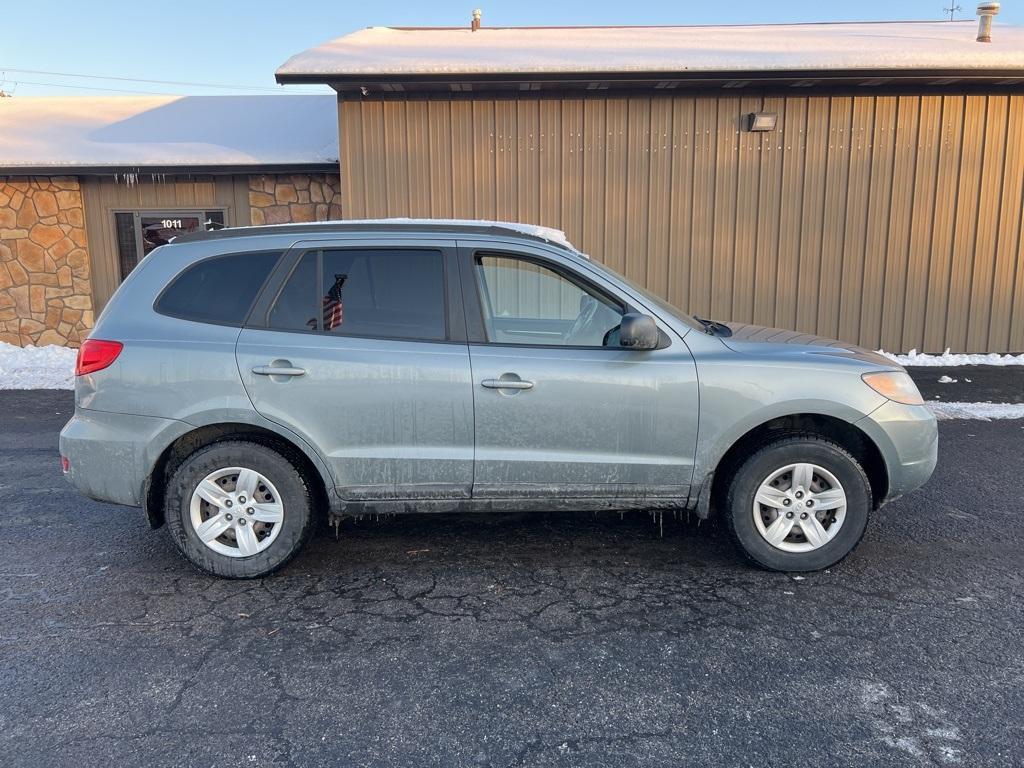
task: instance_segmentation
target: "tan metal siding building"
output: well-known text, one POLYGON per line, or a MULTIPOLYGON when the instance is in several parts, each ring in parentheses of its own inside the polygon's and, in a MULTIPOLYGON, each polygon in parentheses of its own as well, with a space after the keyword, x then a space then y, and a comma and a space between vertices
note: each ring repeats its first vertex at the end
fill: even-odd
POLYGON ((973 24, 900 23, 736 28, 406 29, 370 28, 298 55, 278 70, 279 82, 327 82, 339 92, 339 145, 344 215, 349 218, 397 216, 466 217, 530 222, 563 229, 578 247, 685 309, 703 316, 797 329, 893 351, 1024 352, 1024 29, 997 28, 992 46, 975 42, 973 24), (746 123, 750 113, 776 113, 775 130, 751 132, 746 123))
POLYGON ((691 312, 712 317, 797 329, 892 350, 1018 351, 1024 348, 1024 244, 1021 234, 1024 175, 1024 94, 764 97, 745 96, 515 97, 430 100, 342 99, 339 109, 343 209, 346 217, 430 216, 524 221, 563 229, 581 249, 691 312), (764 111, 779 114, 777 130, 755 134, 741 129, 746 114, 764 111))

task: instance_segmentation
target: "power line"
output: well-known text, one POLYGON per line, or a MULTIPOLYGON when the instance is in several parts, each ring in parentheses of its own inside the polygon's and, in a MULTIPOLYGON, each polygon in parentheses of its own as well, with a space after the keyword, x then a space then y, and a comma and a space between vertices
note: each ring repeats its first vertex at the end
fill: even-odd
POLYGON ((265 91, 281 92, 281 87, 276 87, 206 83, 183 81, 172 81, 124 77, 120 76, 105 76, 86 74, 48 71, 13 68, 0 66, 0 71, 29 74, 116 81, 178 86, 212 88, 220 88, 238 90, 265 91))
POLYGON ((0 78, 0 82, 8 82, 15 86, 22 85, 34 85, 52 87, 79 89, 120 93, 144 95, 180 96, 184 94, 135 90, 106 88, 42 82, 22 80, 16 80, 9 78, 0 78))

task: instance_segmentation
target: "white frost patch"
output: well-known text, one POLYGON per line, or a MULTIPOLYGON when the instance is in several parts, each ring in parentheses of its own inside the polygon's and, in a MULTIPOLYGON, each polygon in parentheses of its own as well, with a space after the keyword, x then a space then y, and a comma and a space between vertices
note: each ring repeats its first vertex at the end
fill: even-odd
POLYGON ((980 403, 931 401, 927 404, 939 420, 957 419, 975 419, 980 420, 1009 419, 1024 419, 1024 404, 1008 404, 984 402, 980 403))
POLYGON ((938 380, 939 383, 957 383, 958 380, 947 375, 942 375, 938 380))
POLYGON ((893 360, 903 366, 936 367, 975 365, 1011 366, 1024 366, 1024 354, 1008 354, 1002 355, 994 353, 984 354, 966 354, 952 353, 947 349, 942 355, 918 353, 916 349, 912 349, 907 355, 896 354, 878 350, 878 353, 893 360))
POLYGON ((0 341, 0 389, 74 389, 74 372, 77 350, 56 345, 20 347, 0 341))

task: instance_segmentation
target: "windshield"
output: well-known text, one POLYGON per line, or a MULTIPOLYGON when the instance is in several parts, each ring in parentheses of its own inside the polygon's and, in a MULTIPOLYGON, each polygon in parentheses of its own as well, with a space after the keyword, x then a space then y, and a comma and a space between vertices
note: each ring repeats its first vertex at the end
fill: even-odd
POLYGON ((599 263, 587 257, 589 261, 596 267, 612 275, 659 309, 681 320, 691 327, 698 330, 706 330, 703 326, 696 321, 688 314, 679 308, 605 264, 599 263))

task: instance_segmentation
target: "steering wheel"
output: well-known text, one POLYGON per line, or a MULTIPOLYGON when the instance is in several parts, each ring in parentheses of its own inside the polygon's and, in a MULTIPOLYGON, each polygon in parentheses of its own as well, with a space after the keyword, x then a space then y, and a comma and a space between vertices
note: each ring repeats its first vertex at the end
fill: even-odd
POLYGON ((566 333, 564 338, 566 342, 572 343, 583 339, 585 333, 590 330, 588 326, 592 323, 600 307, 600 302, 591 295, 584 293, 580 299, 580 306, 578 314, 572 325, 566 333))

